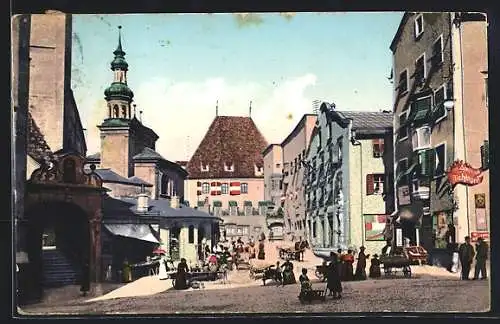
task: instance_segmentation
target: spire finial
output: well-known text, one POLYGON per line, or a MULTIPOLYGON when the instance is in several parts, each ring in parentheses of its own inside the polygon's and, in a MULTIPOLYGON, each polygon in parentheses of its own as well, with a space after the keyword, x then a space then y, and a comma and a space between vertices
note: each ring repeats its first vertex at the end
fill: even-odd
POLYGON ((250 101, 249 106, 249 115, 251 118, 252 106, 252 101, 250 101))
POLYGON ((121 37, 121 31, 122 27, 120 24, 118 27, 119 36, 117 49, 114 52, 115 56, 122 56, 122 58, 125 54, 126 53, 122 50, 121 37))
POLYGON ((216 116, 218 116, 218 99, 216 102, 216 116))

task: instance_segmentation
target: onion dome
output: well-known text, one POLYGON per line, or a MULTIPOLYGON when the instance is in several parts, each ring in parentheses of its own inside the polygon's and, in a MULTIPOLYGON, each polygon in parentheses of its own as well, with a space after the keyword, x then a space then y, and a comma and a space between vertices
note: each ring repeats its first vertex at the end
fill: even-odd
POLYGON ((134 95, 132 91, 127 85, 127 84, 120 82, 113 82, 109 87, 105 89, 104 93, 105 97, 106 100, 113 99, 122 99, 126 100, 131 101, 134 95))
POLYGON ((128 64, 125 59, 124 57, 126 53, 123 51, 121 43, 121 34, 120 29, 121 31, 121 26, 119 26, 119 36, 118 45, 116 49, 113 53, 115 56, 114 60, 111 63, 111 70, 121 69, 122 70, 128 70, 128 64))

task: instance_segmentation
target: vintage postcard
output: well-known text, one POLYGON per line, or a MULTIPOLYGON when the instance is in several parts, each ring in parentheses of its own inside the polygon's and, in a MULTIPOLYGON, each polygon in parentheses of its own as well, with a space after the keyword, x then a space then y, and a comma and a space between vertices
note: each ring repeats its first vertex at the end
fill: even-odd
POLYGON ((490 308, 490 229, 487 15, 475 12, 324 12, 181 14, 72 14, 50 12, 12 17, 12 168, 15 230, 15 302, 19 316, 54 315, 292 313, 429 312, 487 312, 490 308))

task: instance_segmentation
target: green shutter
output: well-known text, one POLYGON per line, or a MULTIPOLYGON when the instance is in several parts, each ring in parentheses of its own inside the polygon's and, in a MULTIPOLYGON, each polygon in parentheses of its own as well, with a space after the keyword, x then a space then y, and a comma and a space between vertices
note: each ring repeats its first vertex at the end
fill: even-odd
POLYGON ((423 122, 427 121, 428 116, 431 109, 432 99, 431 97, 426 97, 413 102, 411 105, 411 112, 409 118, 410 121, 415 122, 423 122))
POLYGON ((229 201, 229 206, 232 207, 236 207, 237 205, 237 201, 229 201))
POLYGON ((420 165, 420 172, 422 176, 431 177, 433 176, 435 167, 435 153, 436 155, 435 149, 427 149, 429 150, 425 150, 420 153, 422 157, 422 162, 420 165))
POLYGON ((258 204, 260 206, 266 206, 267 205, 267 201, 259 201, 258 204))
POLYGON ((252 206, 252 202, 250 201, 244 201, 244 206, 246 206, 249 207, 247 206, 251 207, 252 206))
POLYGON ((198 207, 203 207, 204 205, 204 201, 198 201, 197 204, 198 207))
POLYGON ((215 201, 213 201, 213 206, 216 207, 222 207, 222 202, 217 200, 215 201))

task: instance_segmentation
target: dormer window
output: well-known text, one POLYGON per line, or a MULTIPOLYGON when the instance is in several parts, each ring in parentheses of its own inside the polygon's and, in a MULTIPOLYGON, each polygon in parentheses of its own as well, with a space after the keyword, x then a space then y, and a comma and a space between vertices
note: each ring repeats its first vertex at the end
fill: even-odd
POLYGON ((208 172, 209 170, 209 164, 207 163, 208 164, 201 163, 201 171, 204 172, 208 172))
POLYGON ((224 170, 227 172, 234 172, 234 163, 232 162, 225 162, 224 166, 224 170))
POLYGON ((256 177, 257 176, 262 176, 263 174, 263 166, 261 165, 255 164, 254 169, 256 177))

